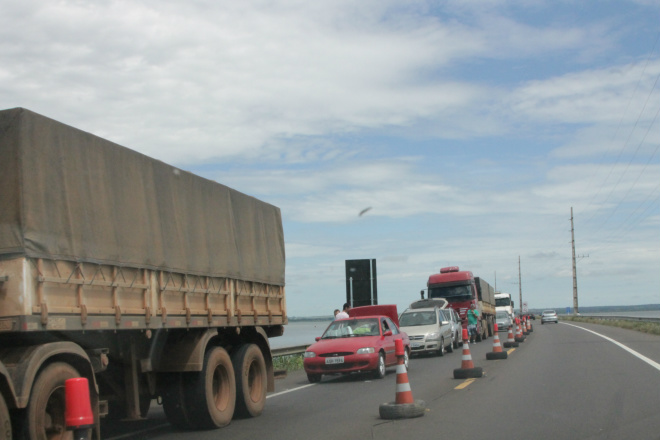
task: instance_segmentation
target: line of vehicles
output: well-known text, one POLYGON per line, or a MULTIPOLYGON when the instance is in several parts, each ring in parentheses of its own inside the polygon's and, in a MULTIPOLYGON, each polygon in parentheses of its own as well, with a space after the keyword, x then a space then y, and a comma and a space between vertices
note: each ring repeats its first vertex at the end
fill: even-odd
POLYGON ((409 307, 398 316, 396 306, 364 306, 351 309, 348 318, 333 321, 322 335, 304 353, 304 367, 310 382, 319 382, 324 374, 369 372, 376 378, 383 378, 386 366, 395 365, 397 361, 394 351, 394 340, 401 339, 404 345, 406 366, 411 355, 429 353, 442 356, 463 345, 462 331, 468 324, 467 314, 473 305, 478 312, 476 341, 480 342, 493 335, 496 315, 496 295, 492 286, 469 271, 460 271, 457 266, 441 268, 439 273, 430 275, 427 285, 428 298, 424 298, 424 289, 420 299, 411 303, 409 307))
MULTIPOLYGON (((18 108, 0 111, 0 339, 0 438, 52 439, 72 437, 66 430, 64 382, 72 377, 87 377, 95 424, 91 432, 100 439, 100 419, 139 420, 145 417, 153 399, 161 403, 168 421, 179 429, 212 429, 227 425, 235 415, 257 417, 264 408, 267 392, 274 390, 274 371, 269 339, 281 336, 288 321, 284 285, 285 257, 282 221, 279 208, 33 112, 18 108)), ((461 346, 467 311, 473 305, 479 313, 477 342, 493 335, 500 298, 486 281, 456 267, 447 267, 429 277, 425 295, 399 316, 395 306, 373 306, 353 308, 348 319, 335 321, 305 354, 304 365, 311 383, 332 372, 371 371, 374 377, 384 377, 386 368, 396 363, 394 340, 404 340, 406 365, 412 353, 434 352, 441 356, 461 346)))

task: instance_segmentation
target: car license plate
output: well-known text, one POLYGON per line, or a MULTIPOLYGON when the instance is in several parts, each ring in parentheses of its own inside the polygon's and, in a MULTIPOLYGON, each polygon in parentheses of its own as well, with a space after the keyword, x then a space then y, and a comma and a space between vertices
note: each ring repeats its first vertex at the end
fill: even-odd
POLYGON ((423 347, 423 343, 419 342, 412 342, 411 345, 412 348, 416 348, 423 347))
POLYGON ((330 357, 325 359, 325 363, 328 364, 339 364, 344 363, 344 358, 343 356, 339 356, 337 357, 330 357))

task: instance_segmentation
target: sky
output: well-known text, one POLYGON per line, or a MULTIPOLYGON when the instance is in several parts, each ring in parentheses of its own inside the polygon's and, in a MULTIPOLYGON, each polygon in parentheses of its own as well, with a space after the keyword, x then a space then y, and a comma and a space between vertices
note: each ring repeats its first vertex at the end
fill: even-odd
POLYGON ((287 310, 290 317, 329 315, 346 301, 345 260, 376 259, 379 304, 397 304, 400 310, 419 297, 431 274, 447 266, 459 266, 535 308, 572 307, 571 210, 573 214, 579 306, 660 304, 660 3, 655 0, 400 1, 386 0, 99 1, 3 0, 0 4, 0 109, 24 107, 281 207, 285 237, 287 310))

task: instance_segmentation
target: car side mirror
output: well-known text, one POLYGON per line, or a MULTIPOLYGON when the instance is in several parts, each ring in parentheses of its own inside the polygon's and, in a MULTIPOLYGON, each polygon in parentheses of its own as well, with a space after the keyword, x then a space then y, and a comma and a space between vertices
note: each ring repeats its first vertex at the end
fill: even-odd
POLYGON ((390 336, 394 335, 393 334, 391 330, 386 331, 383 335, 385 337, 390 336))
POLYGON ((317 337, 316 336, 315 341, 317 341, 317 342, 321 340, 321 337, 317 337))

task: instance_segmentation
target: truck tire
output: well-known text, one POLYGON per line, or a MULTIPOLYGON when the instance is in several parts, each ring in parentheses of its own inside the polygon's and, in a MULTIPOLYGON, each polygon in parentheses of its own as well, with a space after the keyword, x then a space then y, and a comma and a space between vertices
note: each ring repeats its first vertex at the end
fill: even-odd
POLYGON ((0 393, 0 440, 12 440, 12 428, 9 413, 4 397, 0 393))
POLYGON ((28 438, 32 440, 45 440, 68 439, 73 438, 73 431, 66 431, 65 414, 65 381, 72 378, 80 377, 78 371, 70 365, 62 362, 55 362, 45 367, 38 375, 33 385, 28 404, 21 421, 22 434, 21 438, 28 438))
POLYGON ((208 350, 205 355, 202 371, 191 376, 190 381, 184 382, 185 392, 185 402, 188 408, 187 412, 189 421, 193 429, 213 429, 223 427, 230 423, 234 414, 237 393, 234 370, 231 358, 223 347, 213 347, 208 350))
POLYGON ((263 354, 260 349, 256 344, 246 344, 241 346, 231 357, 235 373, 236 393, 236 414, 242 417, 255 417, 260 415, 265 405, 268 381, 266 364, 263 354))
POLYGON ((159 379, 162 383, 161 386, 161 394, 163 409, 168 422, 175 428, 184 430, 191 429, 192 426, 188 417, 187 406, 185 400, 185 389, 183 383, 183 373, 167 373, 160 375, 159 379))

